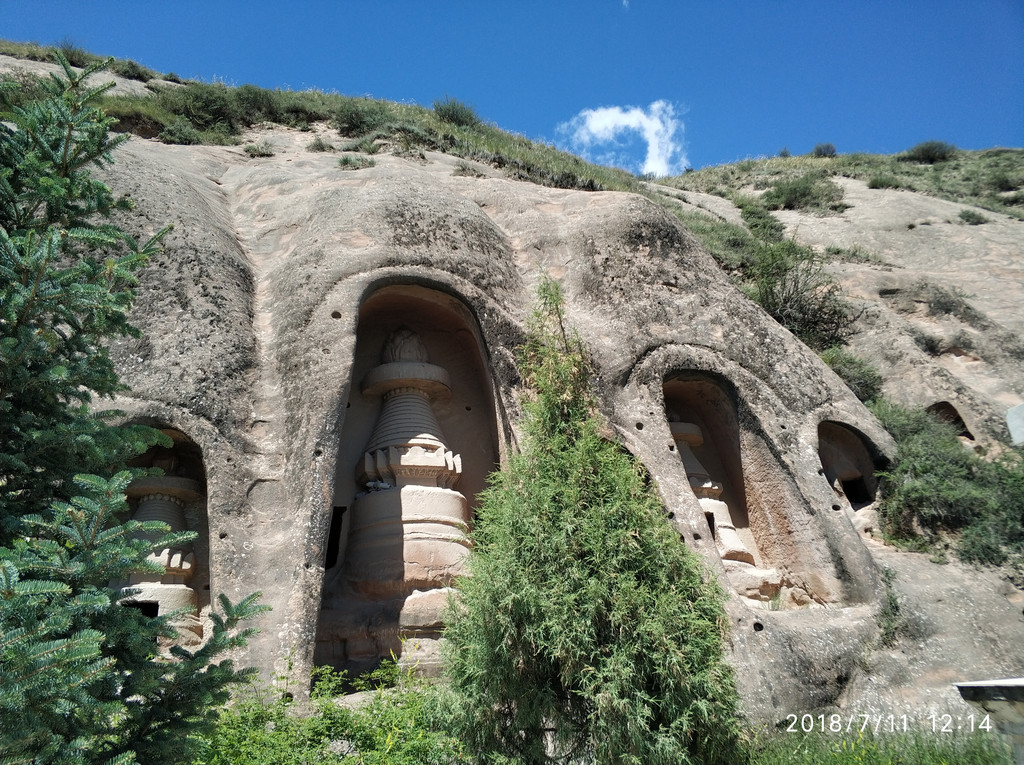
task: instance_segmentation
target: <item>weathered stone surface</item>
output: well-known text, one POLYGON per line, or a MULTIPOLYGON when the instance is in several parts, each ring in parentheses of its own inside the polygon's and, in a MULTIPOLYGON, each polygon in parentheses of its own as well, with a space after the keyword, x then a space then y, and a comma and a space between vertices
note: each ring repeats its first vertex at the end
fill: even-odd
MULTIPOLYGON (((548 189, 500 177, 488 167, 482 179, 453 174, 455 159, 430 153, 424 163, 379 154, 373 168, 341 173, 333 156, 303 151, 313 135, 274 128, 258 135, 274 144, 275 157, 251 160, 235 147, 172 147, 136 139, 123 149, 108 180, 118 191, 130 191, 139 208, 130 226, 148 230, 175 223, 164 253, 145 270, 134 319, 144 336, 112 349, 132 394, 118 402, 131 417, 182 431, 202 450, 206 471, 211 591, 237 598, 258 589, 274 610, 260 618, 261 632, 240 658, 269 674, 290 668, 299 681, 309 675, 318 635, 352 634, 346 647, 324 639, 315 660, 339 663, 372 657, 407 633, 430 664, 436 658, 437 614, 443 587, 374 602, 349 599, 344 570, 358 462, 364 455, 382 404, 359 389, 390 331, 413 324, 435 363, 450 374, 451 399, 434 405, 450 451, 463 459, 460 487, 472 510, 484 476, 516 444, 519 380, 513 357, 537 280, 544 274, 562 282, 569 317, 594 355, 600 401, 611 428, 647 470, 678 530, 730 591, 731 650, 746 708, 753 718, 771 720, 833 705, 856 713, 861 705, 922 709, 926 696, 975 659, 942 654, 945 664, 886 670, 889 694, 876 694, 866 664, 888 665, 870 649, 878 633, 875 613, 883 594, 875 559, 851 522, 852 509, 826 477, 818 449, 821 422, 848 429, 875 463, 892 453, 889 436, 824 364, 735 289, 695 239, 656 204, 639 196, 548 189), (673 438, 667 407, 677 402, 690 406, 715 432, 716 463, 726 475, 710 475, 742 508, 729 517, 754 561, 724 565, 673 438)), ((992 593, 984 602, 994 638, 964 651, 985 651, 1009 675, 1022 664, 1008 638, 1020 634, 1020 608, 1011 614, 992 593)), ((964 588, 994 584, 957 567, 964 588)), ((919 637, 906 637, 906 650, 925 650, 919 637)), ((955 629, 936 619, 932 634, 955 629)))

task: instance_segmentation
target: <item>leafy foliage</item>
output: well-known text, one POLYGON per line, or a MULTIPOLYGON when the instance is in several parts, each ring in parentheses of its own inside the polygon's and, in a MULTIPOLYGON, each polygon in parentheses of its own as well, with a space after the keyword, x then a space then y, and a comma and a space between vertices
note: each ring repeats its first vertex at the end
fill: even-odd
POLYGON ((969 225, 980 225, 988 222, 989 219, 975 210, 965 208, 959 212, 958 217, 961 221, 969 225))
POLYGON ((213 663, 215 656, 244 642, 249 633, 238 624, 258 612, 252 597, 235 606, 222 599, 225 616, 214 616, 213 636, 194 654, 176 647, 173 662, 157 656, 157 637, 174 637, 165 617, 149 619, 135 609, 121 607, 110 584, 135 571, 156 570, 146 559, 154 550, 186 541, 190 535, 169 535, 166 524, 121 522, 127 511, 124 492, 133 475, 124 469, 107 479, 128 458, 167 438, 144 427, 113 427, 88 407, 94 395, 109 396, 122 389, 103 344, 108 339, 135 332, 127 320, 137 274, 165 232, 141 244, 119 227, 95 219, 131 206, 90 175, 89 166, 111 163, 111 153, 125 138, 108 136, 110 121, 94 103, 108 86, 86 89, 82 80, 102 68, 102 61, 78 73, 58 54, 64 74, 44 81, 45 99, 26 103, 6 97, 0 121, 0 436, 0 620, 0 759, 3 763, 167 763, 187 761, 192 735, 210 722, 211 708, 227 699, 226 685, 244 676, 228 662, 213 663))
POLYGON ((471 107, 451 97, 446 97, 445 99, 434 102, 433 107, 435 113, 442 121, 464 127, 473 127, 479 123, 480 119, 471 107))
POLYGON ((257 686, 250 686, 251 693, 230 708, 221 710, 217 726, 206 738, 194 765, 297 765, 347 763, 370 765, 452 765, 465 761, 458 741, 438 728, 437 706, 434 691, 408 672, 398 672, 393 662, 386 662, 373 678, 355 687, 363 692, 372 691, 372 699, 362 707, 338 705, 332 697, 351 681, 343 674, 324 667, 316 670, 312 696, 312 708, 308 714, 298 714, 285 697, 268 698, 269 692, 257 686), (380 670, 390 675, 391 682, 381 687, 380 670))
POLYGON ((785 209, 789 210, 808 209, 826 212, 831 211, 840 211, 846 207, 842 202, 843 190, 831 180, 826 172, 822 170, 810 172, 793 179, 780 179, 761 196, 761 203, 769 210, 785 209))
POLYGON ((883 531, 896 541, 912 544, 920 540, 937 541, 942 533, 960 532, 958 551, 962 559, 979 563, 1000 564, 1010 560, 1020 566, 1024 552, 1024 461, 1019 452, 1009 452, 994 461, 983 460, 961 443, 954 428, 924 410, 909 410, 879 399, 870 406, 897 442, 898 448, 894 463, 881 474, 883 499, 879 511, 883 531))
POLYGON ((930 140, 916 145, 898 157, 902 161, 929 164, 934 164, 947 161, 955 155, 958 149, 953 145, 942 141, 930 140))
POLYGON ((901 189, 903 185, 898 178, 893 175, 887 174, 880 174, 871 177, 867 182, 868 188, 873 189, 901 189))
POLYGON ((847 385, 860 401, 866 402, 877 399, 881 393, 883 378, 873 366, 839 346, 833 346, 821 352, 821 358, 847 385))
POLYGON ((69 479, 76 472, 96 472, 152 443, 154 435, 141 428, 111 428, 87 409, 93 395, 109 396, 121 389, 102 339, 134 333, 127 320, 137 270, 155 249, 163 232, 141 245, 112 224, 92 224, 91 219, 129 206, 127 201, 115 199, 106 185, 90 177, 89 166, 112 162, 111 152, 126 138, 107 136, 108 120, 92 104, 100 90, 87 91, 69 66, 66 82, 56 78, 47 83, 48 99, 6 109, 0 128, 0 357, 0 438, 6 447, 0 455, 0 543, 7 544, 14 537, 21 514, 42 514, 52 499, 70 500, 75 490, 69 479))
POLYGON ((837 151, 835 145, 831 143, 818 143, 813 149, 811 153, 813 157, 820 158, 832 158, 837 155, 837 151))
POLYGON ((822 256, 815 251, 787 240, 762 248, 758 257, 746 272, 750 282, 744 287, 747 294, 762 306, 769 315, 796 335, 800 340, 813 349, 820 350, 843 344, 850 335, 855 317, 841 296, 839 286, 826 274, 822 256))
POLYGON ((754 236, 766 242, 778 242, 783 239, 784 225, 768 211, 761 201, 751 197, 739 195, 733 197, 734 203, 740 208, 742 219, 754 236))
POLYGON ((446 668, 454 696, 455 724, 469 748, 485 762, 587 761, 633 763, 735 762, 737 753, 736 695, 730 670, 723 659, 723 595, 669 523, 638 467, 616 444, 603 437, 588 385, 590 369, 581 340, 566 328, 557 284, 548 282, 539 289, 541 307, 534 316, 522 355, 524 379, 534 396, 527 404, 524 449, 493 477, 479 510, 469 576, 459 584, 461 596, 448 618, 446 668))

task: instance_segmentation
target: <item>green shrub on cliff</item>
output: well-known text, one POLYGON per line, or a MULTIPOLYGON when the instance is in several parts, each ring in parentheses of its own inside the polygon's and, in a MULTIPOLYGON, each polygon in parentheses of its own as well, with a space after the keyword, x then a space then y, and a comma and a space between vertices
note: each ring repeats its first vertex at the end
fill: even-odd
POLYGON ((906 545, 919 546, 937 542, 951 534, 962 560, 997 565, 1010 562, 1024 573, 1024 459, 1019 451, 1011 451, 994 460, 986 461, 962 444, 955 428, 924 410, 911 410, 880 400, 871 403, 872 411, 896 440, 898 449, 894 463, 882 474, 882 498, 879 515, 883 532, 893 540, 906 545))
POLYGON ((730 669, 723 658, 724 596, 674 530, 636 463, 603 433, 589 386, 590 367, 581 340, 565 327, 558 285, 548 282, 539 291, 541 308, 533 317, 521 364, 529 390, 523 450, 493 477, 479 509, 469 576, 458 585, 461 595, 447 619, 446 672, 451 684, 456 731, 482 762, 525 763, 581 761, 678 765, 738 761, 737 698, 730 669))

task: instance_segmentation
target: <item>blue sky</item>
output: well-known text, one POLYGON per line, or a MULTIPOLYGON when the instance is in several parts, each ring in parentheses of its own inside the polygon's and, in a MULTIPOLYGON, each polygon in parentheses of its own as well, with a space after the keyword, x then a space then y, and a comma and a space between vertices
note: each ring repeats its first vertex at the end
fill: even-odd
POLYGON ((789 150, 801 154, 826 141, 842 152, 895 153, 923 140, 938 139, 969 149, 1024 145, 1024 0, 883 0, 815 1, 559 0, 310 1, 152 0, 0 0, 0 38, 53 44, 67 38, 91 52, 133 59, 150 67, 188 77, 275 88, 311 88, 424 104, 449 95, 473 106, 481 117, 503 128, 575 151, 597 161, 662 174, 789 150))

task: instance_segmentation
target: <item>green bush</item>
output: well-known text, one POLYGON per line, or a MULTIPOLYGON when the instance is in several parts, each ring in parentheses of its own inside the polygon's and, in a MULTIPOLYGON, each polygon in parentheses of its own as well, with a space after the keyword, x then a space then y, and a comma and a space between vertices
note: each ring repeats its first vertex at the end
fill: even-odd
POLYGON ((251 158, 263 158, 275 156, 273 145, 267 140, 259 141, 261 142, 248 144, 243 148, 244 152, 251 158))
POLYGON ((201 137, 199 133, 189 120, 183 117, 174 117, 159 134, 159 140, 168 144, 193 145, 201 143, 201 137))
POLYGON ((1005 169, 999 169, 992 172, 988 179, 988 186, 993 190, 1000 193, 1012 192, 1020 188, 1024 183, 1024 179, 1019 171, 1015 176, 1005 169))
POLYGON ((378 140, 386 137, 386 133, 382 132, 376 132, 364 136, 356 140, 351 141, 341 146, 341 151, 346 152, 359 152, 372 155, 376 154, 381 150, 381 145, 378 140))
POLYGON ((880 396, 883 379, 876 369, 867 362, 850 353, 840 346, 834 346, 824 350, 821 354, 822 359, 846 384, 857 397, 861 401, 865 402, 876 399, 880 396))
POLYGON ((723 593, 670 524, 641 470, 621 447, 605 437, 589 387, 590 368, 582 341, 566 327, 557 285, 547 281, 539 290, 540 309, 533 316, 521 358, 524 381, 530 390, 522 452, 510 459, 508 467, 493 475, 478 510, 468 576, 459 582, 460 598, 446 617, 445 671, 451 683, 453 722, 469 750, 482 761, 510 763, 580 762, 673 764, 739 762, 736 690, 723 653, 723 593))
POLYGON ((790 179, 779 179, 761 197, 761 202, 767 210, 786 209, 790 210, 809 209, 821 211, 840 211, 845 208, 842 188, 832 181, 825 170, 815 170, 798 177, 790 179))
POLYGON ((988 222, 990 220, 980 213, 973 209, 965 208, 959 212, 958 216, 961 221, 969 225, 980 225, 988 222))
POLYGON ((981 563, 998 564, 1024 553, 1024 519, 1020 513, 1024 503, 1024 461, 1019 452, 1010 452, 995 461, 986 462, 962 444, 954 427, 923 410, 909 410, 882 400, 876 400, 869 406, 898 443, 894 463, 882 474, 882 499, 879 514, 883 532, 895 541, 909 543, 938 541, 945 532, 960 532, 958 551, 962 559, 981 563))
POLYGON ((808 346, 818 351, 844 343, 851 333, 855 317, 846 302, 842 299, 839 287, 825 271, 823 257, 811 249, 788 240, 763 246, 754 262, 744 273, 748 281, 743 290, 753 299, 774 319, 789 330, 808 346))
POLYGON ((898 189, 904 187, 899 179, 892 175, 878 175, 872 176, 867 183, 869 189, 898 189))
POLYGON ((948 161, 956 155, 957 149, 953 144, 933 140, 920 143, 908 150, 898 157, 902 161, 924 164, 935 164, 948 161))
POLYGON ((306 145, 306 149, 311 152, 332 152, 336 150, 335 146, 320 136, 317 136, 313 141, 306 145))
POLYGON ((190 82, 180 86, 162 88, 154 95, 159 105, 171 114, 186 118, 199 131, 218 131, 225 134, 237 133, 241 119, 241 114, 230 90, 223 83, 212 83, 190 82))
POLYGON ((471 107, 451 97, 433 102, 433 110, 437 117, 444 122, 463 127, 473 127, 480 123, 480 119, 471 107))
POLYGON ((437 692, 408 673, 398 673, 393 663, 385 663, 373 678, 363 682, 355 681, 355 689, 372 692, 372 699, 363 706, 352 708, 339 705, 331 698, 353 682, 346 677, 327 668, 317 668, 310 709, 302 713, 278 693, 254 684, 247 696, 221 711, 216 727, 206 738, 194 765, 334 765, 361 763, 365 765, 455 765, 466 762, 459 742, 441 729, 437 692), (383 671, 396 680, 381 687, 376 681, 383 671))
POLYGON ((332 125, 342 136, 351 136, 360 135, 381 127, 389 121, 391 115, 383 102, 365 99, 342 97, 341 102, 334 108, 332 116, 332 125))
POLYGON ((266 121, 277 121, 281 116, 278 101, 275 92, 249 84, 245 84, 231 91, 236 107, 236 114, 241 123, 248 126, 266 121))
POLYGON ((818 158, 833 158, 837 155, 837 151, 835 145, 831 143, 821 143, 816 145, 812 151, 812 156, 818 158))
POLYGON ((114 60, 109 69, 116 74, 126 78, 144 82, 144 83, 158 76, 156 72, 143 66, 132 60, 114 60))

